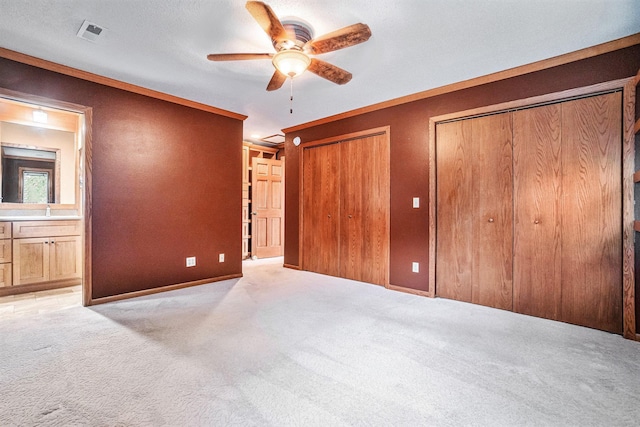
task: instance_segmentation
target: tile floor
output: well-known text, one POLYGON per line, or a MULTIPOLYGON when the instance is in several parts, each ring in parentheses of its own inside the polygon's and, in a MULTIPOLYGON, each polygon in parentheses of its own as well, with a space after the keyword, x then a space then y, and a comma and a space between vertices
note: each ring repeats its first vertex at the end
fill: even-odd
POLYGON ((81 305, 82 297, 82 292, 81 285, 45 291, 27 293, 23 294, 0 297, 0 320, 4 319, 15 318, 59 310, 81 305))

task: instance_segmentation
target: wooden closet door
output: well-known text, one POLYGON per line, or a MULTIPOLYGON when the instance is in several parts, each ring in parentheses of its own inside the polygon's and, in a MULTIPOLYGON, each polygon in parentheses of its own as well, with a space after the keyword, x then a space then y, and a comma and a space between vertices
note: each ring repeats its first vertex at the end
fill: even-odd
POLYGON ((622 333, 622 272, 621 129, 621 92, 617 92, 562 103, 562 161, 563 183, 562 212, 562 320, 568 322, 617 333, 622 333))
POLYGON ((472 302, 492 307, 511 310, 512 306, 513 255, 512 138, 511 115, 507 113, 501 113, 471 120, 473 136, 472 151, 473 200, 474 212, 473 235, 473 255, 472 302))
POLYGON ((556 320, 561 318, 561 248, 561 204, 562 184, 561 145, 561 104, 547 105, 513 112, 514 202, 514 311, 521 313, 556 320))
POLYGON ((461 120, 453 122, 436 124, 437 145, 436 190, 437 239, 436 244, 436 296, 470 303, 472 299, 473 226, 472 228, 473 206, 472 154, 471 150, 472 129, 470 120, 461 120))
POLYGON ((383 285, 388 284, 389 176, 389 146, 386 135, 376 135, 339 143, 341 150, 340 158, 341 178, 340 192, 341 196, 340 255, 340 276, 350 279, 383 285))
POLYGON ((437 125, 437 224, 436 295, 503 309, 512 309, 512 263, 513 225, 511 119, 510 114, 505 113, 437 125))
POLYGON ((310 148, 305 148, 303 154, 303 232, 302 241, 304 245, 302 264, 303 269, 329 275, 340 276, 340 271, 339 255, 340 251, 339 241, 340 207, 339 185, 340 181, 340 148, 338 143, 310 148))

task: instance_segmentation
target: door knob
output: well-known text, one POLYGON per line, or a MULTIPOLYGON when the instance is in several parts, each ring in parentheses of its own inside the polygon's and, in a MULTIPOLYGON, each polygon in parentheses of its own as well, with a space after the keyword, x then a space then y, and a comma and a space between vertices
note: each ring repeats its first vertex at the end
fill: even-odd
POLYGON ((331 218, 331 216, 332 215, 328 214, 328 218, 331 218))
POLYGON ((539 224, 540 222, 540 221, 536 219, 534 222, 534 224, 539 224))
POLYGON ((495 222, 494 221, 494 219, 493 218, 489 218, 488 222, 491 223, 495 222))
POLYGON ((352 215, 348 215, 348 218, 352 218, 352 215))
POLYGON ((250 213, 253 215, 257 215, 259 213, 255 212, 250 213))

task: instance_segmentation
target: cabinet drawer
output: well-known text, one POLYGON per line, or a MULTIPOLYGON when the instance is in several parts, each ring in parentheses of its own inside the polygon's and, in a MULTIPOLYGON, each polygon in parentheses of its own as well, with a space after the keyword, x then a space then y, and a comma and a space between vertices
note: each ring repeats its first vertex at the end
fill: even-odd
POLYGON ((13 238, 20 238, 47 237, 81 235, 82 221, 77 220, 65 221, 57 221, 19 221, 13 222, 13 238))
POLYGON ((11 222, 0 222, 0 239, 10 239, 11 237, 11 222))
POLYGON ((4 264, 0 264, 0 288, 3 287, 7 287, 12 286, 12 264, 8 263, 2 263, 4 264))
POLYGON ((12 248, 11 239, 3 239, 1 240, 0 241, 0 263, 8 263, 12 262, 12 248))

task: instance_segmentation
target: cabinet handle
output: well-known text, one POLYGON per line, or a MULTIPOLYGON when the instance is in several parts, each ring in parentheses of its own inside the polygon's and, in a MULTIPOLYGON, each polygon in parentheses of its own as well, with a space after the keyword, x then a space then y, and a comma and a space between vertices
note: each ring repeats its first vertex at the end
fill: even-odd
POLYGON ((488 222, 491 223, 495 222, 494 221, 494 219, 493 218, 489 218, 488 222))
POLYGON ((48 244, 49 244, 49 241, 46 241, 43 243, 48 244))
POLYGON ((54 242, 53 240, 49 243, 54 244, 55 244, 55 240, 54 242))

